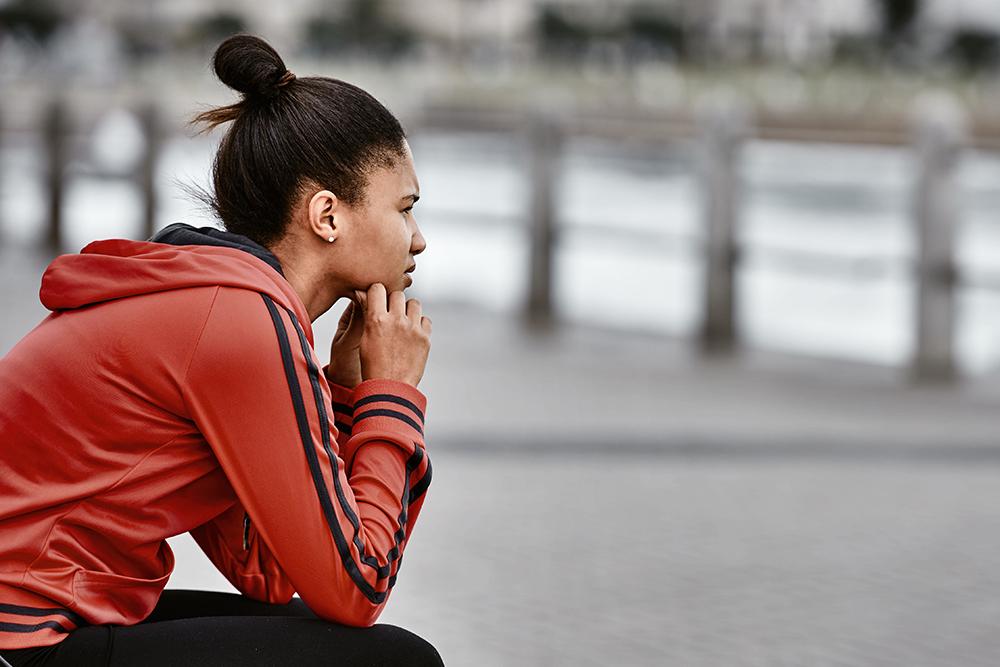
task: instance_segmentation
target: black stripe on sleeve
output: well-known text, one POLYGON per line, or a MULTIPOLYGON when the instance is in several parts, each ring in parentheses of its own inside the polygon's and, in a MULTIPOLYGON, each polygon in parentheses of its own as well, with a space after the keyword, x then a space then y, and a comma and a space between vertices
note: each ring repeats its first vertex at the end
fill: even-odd
POLYGON ((346 498, 336 468, 337 457, 331 450, 327 417, 319 377, 320 370, 313 360, 312 350, 294 313, 285 308, 287 314, 296 330, 302 351, 306 361, 316 407, 320 420, 323 447, 329 459, 334 466, 333 474, 334 486, 338 499, 345 514, 351 522, 354 529, 353 543, 358 549, 362 562, 375 570, 379 579, 388 577, 391 571, 391 563, 399 557, 401 540, 405 537, 406 500, 409 490, 409 475, 419 464, 423 456, 423 450, 418 446, 406 464, 406 484, 401 500, 400 528, 394 536, 394 545, 387 554, 387 562, 381 566, 376 557, 366 554, 365 545, 360 535, 360 522, 346 498))
POLYGON ((353 407, 347 404, 342 403, 334 401, 331 401, 333 412, 343 414, 349 417, 353 417, 353 407))
POLYGON ((83 626, 88 623, 79 615, 69 610, 58 608, 38 608, 4 603, 0 603, 0 612, 5 613, 36 617, 52 615, 59 615, 63 616, 78 626, 83 626))
POLYGON ((328 426, 327 415, 323 403, 319 380, 319 372, 312 360, 311 349, 294 313, 285 308, 287 314, 296 329, 296 333, 306 361, 320 424, 324 449, 331 463, 334 467, 333 475, 335 491, 342 509, 354 528, 354 533, 352 541, 358 550, 361 561, 375 571, 379 580, 389 576, 391 560, 383 566, 379 564, 378 559, 373 556, 366 554, 366 548, 360 533, 360 521, 347 499, 341 486, 339 477, 336 473, 337 458, 331 450, 328 434, 328 426))
POLYGON ((421 423, 425 422, 424 414, 414 403, 402 397, 391 394, 374 394, 358 400, 355 404, 355 409, 373 402, 391 402, 405 407, 411 410, 417 416, 421 423))
MULTIPOLYGON (((344 567, 348 574, 369 601, 375 604, 380 604, 385 601, 388 593, 375 590, 363 576, 353 558, 332 504, 312 442, 309 424, 301 391, 296 374, 290 343, 281 317, 272 299, 265 294, 261 293, 270 315, 276 331, 284 369, 294 408, 300 437, 319 501, 344 567)), ((339 477, 335 468, 332 475, 336 484, 339 477)), ((327 438, 328 426, 320 430, 327 438)), ((330 461, 336 466, 336 458, 330 461)), ((319 413, 325 415, 325 409, 319 413)))
POLYGON ((422 436, 423 430, 420 424, 404 413, 395 410, 387 409, 371 409, 355 416, 354 423, 355 425, 364 419, 369 417, 380 416, 384 416, 391 417, 404 422, 408 424, 422 436))
POLYGON ((418 499, 426 490, 431 482, 432 472, 431 460, 429 456, 427 456, 427 469, 422 477, 413 487, 409 495, 408 503, 412 503, 418 499))
MULTIPOLYGON (((406 473, 401 500, 401 511, 397 521, 399 528, 394 535, 394 547, 389 551, 388 563, 401 558, 401 546, 403 541, 406 537, 405 527, 408 513, 408 505, 407 500, 410 493, 410 484, 409 479, 411 474, 419 465, 424 453, 421 447, 417 447, 406 463, 406 473)), ((395 574, 389 579, 389 589, 395 584, 395 574)), ((397 565, 397 572, 398 574, 399 565, 397 565)))
POLYGON ((339 432, 348 436, 352 435, 351 434, 352 427, 344 422, 339 421, 335 421, 334 423, 338 431, 339 432))

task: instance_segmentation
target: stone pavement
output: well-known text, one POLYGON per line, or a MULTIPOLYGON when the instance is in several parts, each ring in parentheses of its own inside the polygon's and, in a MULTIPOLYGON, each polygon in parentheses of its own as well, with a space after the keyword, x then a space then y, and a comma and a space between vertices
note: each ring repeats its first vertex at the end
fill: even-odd
MULTIPOLYGON (((528 337, 510 317, 428 302, 425 310, 434 320, 434 349, 421 389, 429 396, 427 440, 436 473, 389 604, 380 620, 409 628, 436 644, 449 665, 860 665, 996 665, 1000 656, 1000 445, 996 442, 1000 393, 995 377, 956 387, 911 387, 896 371, 756 352, 707 361, 678 340, 569 327, 550 337, 528 337)), ((0 329, 0 355, 44 315, 36 300, 40 266, 29 255, 0 254, 5 322, 0 329)), ((172 538, 178 562, 169 587, 232 590, 185 535, 172 538)), ((324 359, 337 314, 330 313, 315 324, 318 355, 324 359)))
MULTIPOLYGON (((451 666, 565 665, 792 666, 995 666, 1000 650, 1000 467, 964 464, 694 460, 645 456, 464 454, 448 450, 435 455, 435 478, 382 621, 403 626, 432 641, 451 666)), ((174 538, 178 567, 170 586, 230 589, 188 539, 174 538)))

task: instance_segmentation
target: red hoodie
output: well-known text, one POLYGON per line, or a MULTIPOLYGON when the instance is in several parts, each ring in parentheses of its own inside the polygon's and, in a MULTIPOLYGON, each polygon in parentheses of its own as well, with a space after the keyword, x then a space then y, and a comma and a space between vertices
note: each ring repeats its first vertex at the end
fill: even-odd
POLYGON ((246 596, 271 603, 287 603, 296 591, 317 616, 356 627, 373 624, 385 606, 432 473, 422 437, 426 397, 411 384, 372 378, 351 389, 329 384, 315 356, 310 318, 273 255, 243 236, 174 224, 149 242, 110 240, 92 242, 78 254, 57 257, 42 276, 41 301, 52 312, 0 361, 0 649, 56 644, 84 624, 135 624, 149 615, 173 569, 174 558, 166 538, 188 531, 227 579, 246 596))

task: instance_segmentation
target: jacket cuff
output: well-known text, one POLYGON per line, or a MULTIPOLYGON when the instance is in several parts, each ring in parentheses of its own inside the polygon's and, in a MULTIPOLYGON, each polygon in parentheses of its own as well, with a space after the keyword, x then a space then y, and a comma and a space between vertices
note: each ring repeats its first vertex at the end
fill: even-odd
POLYGON ((403 428, 403 432, 422 439, 423 433, 427 400, 425 395, 412 385, 401 381, 385 379, 371 379, 363 381, 352 390, 355 431, 366 427, 365 422, 393 430, 403 428))
POLYGON ((427 400, 425 395, 414 386, 401 381, 384 379, 372 379, 364 381, 355 387, 351 394, 351 402, 354 407, 351 437, 344 448, 344 460, 350 463, 358 448, 365 442, 377 439, 395 441, 411 453, 415 447, 423 447, 424 420, 427 400))

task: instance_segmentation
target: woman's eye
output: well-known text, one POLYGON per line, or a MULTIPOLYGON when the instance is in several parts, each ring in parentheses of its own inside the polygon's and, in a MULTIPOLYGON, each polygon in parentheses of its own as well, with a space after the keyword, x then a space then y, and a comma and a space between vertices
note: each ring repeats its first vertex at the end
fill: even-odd
POLYGON ((412 206, 403 210, 402 212, 405 216, 406 215, 413 211, 413 207, 412 206))

